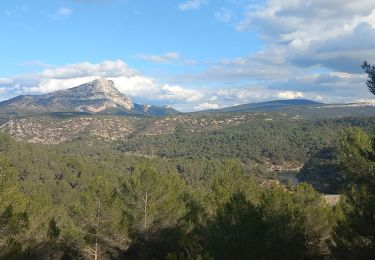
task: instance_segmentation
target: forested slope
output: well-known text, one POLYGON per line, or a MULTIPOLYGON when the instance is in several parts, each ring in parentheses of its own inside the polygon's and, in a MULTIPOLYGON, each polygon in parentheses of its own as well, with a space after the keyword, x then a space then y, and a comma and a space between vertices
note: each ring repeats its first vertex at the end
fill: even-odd
POLYGON ((332 159, 335 165, 340 165, 341 137, 352 127, 359 127, 368 132, 374 127, 375 118, 356 118, 309 120, 278 114, 248 114, 228 115, 224 114, 210 117, 198 115, 179 116, 177 120, 162 118, 126 118, 135 130, 122 139, 116 140, 95 137, 86 131, 57 144, 32 143, 17 141, 4 134, 0 135, 0 190, 1 257, 7 259, 89 259, 96 254, 102 259, 214 259, 229 258, 234 255, 239 259, 249 256, 256 258, 271 259, 278 257, 291 259, 312 258, 332 258, 336 254, 335 239, 337 223, 344 218, 344 208, 329 206, 320 193, 307 184, 288 186, 279 182, 276 170, 294 168, 305 164, 301 176, 321 191, 318 186, 328 182, 335 190, 345 191, 351 182, 341 172, 340 190, 335 187, 337 179, 330 171, 320 171, 318 165, 327 165, 325 149, 333 149, 332 159))
MULTIPOLYGON (((250 169, 237 160, 206 160, 190 161, 182 159, 150 159, 129 157, 117 152, 106 153, 111 149, 104 144, 94 147, 77 149, 76 144, 50 145, 30 144, 12 141, 5 136, 1 136, 1 195, 2 199, 0 219, 3 227, 1 243, 2 257, 28 259, 90 258, 90 254, 100 254, 101 258, 127 258, 136 259, 140 257, 162 259, 186 254, 187 258, 193 257, 216 258, 225 253, 229 255, 241 250, 242 257, 250 253, 257 257, 272 249, 268 257, 272 258, 276 248, 278 254, 296 258, 309 254, 317 254, 315 247, 323 249, 322 255, 328 254, 328 247, 318 242, 307 248, 301 243, 298 250, 292 253, 285 249, 292 243, 299 242, 301 236, 309 240, 298 227, 311 225, 301 219, 306 213, 299 210, 299 204, 304 203, 299 194, 306 196, 305 190, 323 205, 318 207, 311 203, 311 210, 321 212, 322 223, 321 228, 327 233, 331 228, 329 213, 331 209, 312 188, 305 186, 296 187, 295 193, 290 193, 276 184, 265 182, 265 176, 255 174, 257 169, 250 169), (263 235, 260 241, 270 242, 258 245, 256 251, 247 251, 251 249, 241 243, 251 243, 252 235, 247 242, 240 242, 235 232, 225 241, 221 241, 223 229, 228 217, 246 218, 253 213, 257 228, 263 235), (282 227, 287 233, 278 231, 278 235, 289 241, 280 247, 272 239, 275 231, 272 223, 276 209, 281 219, 283 214, 298 222, 285 221, 282 227), (284 198, 288 203, 288 208, 277 206, 284 198), (221 251, 224 242, 229 247, 225 252, 221 251)), ((239 223, 237 227, 245 232, 258 232, 248 225, 239 223)))

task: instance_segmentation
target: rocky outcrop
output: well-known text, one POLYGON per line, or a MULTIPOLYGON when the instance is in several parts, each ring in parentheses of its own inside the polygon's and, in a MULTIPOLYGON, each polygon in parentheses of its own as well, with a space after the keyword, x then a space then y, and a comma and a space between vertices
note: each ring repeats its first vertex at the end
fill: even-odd
POLYGON ((92 114, 104 113, 105 114, 131 114, 154 115, 169 115, 179 113, 173 109, 168 107, 153 106, 134 104, 131 99, 117 89, 113 81, 101 78, 72 88, 58 91, 43 95, 23 95, 0 103, 0 112, 14 113, 25 114, 23 113, 32 114, 52 113, 61 112, 81 112, 92 114))

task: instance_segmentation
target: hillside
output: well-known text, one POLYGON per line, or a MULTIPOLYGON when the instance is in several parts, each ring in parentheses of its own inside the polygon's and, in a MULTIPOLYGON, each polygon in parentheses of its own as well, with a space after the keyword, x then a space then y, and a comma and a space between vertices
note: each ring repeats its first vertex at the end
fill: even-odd
POLYGON ((276 114, 254 114, 250 113, 234 114, 227 114, 206 115, 192 114, 184 114, 173 116, 151 118, 122 116, 100 115, 88 115, 72 116, 67 114, 62 115, 40 115, 11 118, 3 118, 0 127, 0 131, 10 134, 14 139, 37 143, 54 144, 65 142, 84 136, 90 136, 107 141, 124 140, 138 136, 152 136, 173 134, 181 128, 185 131, 189 133, 201 132, 258 121, 265 121, 280 120, 286 118, 294 120, 291 116, 276 114))
POLYGON ((235 158, 245 161, 252 161, 271 167, 294 168, 299 167, 315 153, 321 149, 335 144, 339 130, 353 126, 368 129, 375 125, 375 117, 363 118, 345 118, 308 120, 292 115, 276 113, 224 113, 222 114, 183 114, 175 116, 159 117, 132 117, 101 115, 88 115, 68 117, 52 116, 33 116, 18 118, 4 119, 0 127, 0 131, 10 134, 14 140, 45 144, 73 143, 78 140, 86 142, 94 142, 103 141, 113 145, 127 154, 144 156, 174 158, 199 158, 216 159, 235 158))
MULTIPOLYGON (((339 133, 351 127, 357 127, 369 132, 375 125, 375 117, 342 117, 335 115, 332 119, 324 113, 321 120, 290 113, 261 112, 192 113, 155 117, 136 114, 136 116, 113 115, 110 110, 103 110, 108 113, 70 112, 49 112, 38 114, 0 114, 0 131, 7 134, 0 134, 0 169, 8 178, 1 178, 3 197, 17 202, 16 229, 10 230, 21 244, 7 246, 8 250, 1 253, 11 259, 40 259, 88 259, 85 249, 98 238, 101 254, 109 259, 127 259, 147 253, 147 259, 162 259, 174 252, 183 252, 191 240, 202 248, 209 248, 210 243, 222 239, 222 234, 215 235, 214 229, 223 219, 219 216, 238 204, 241 210, 246 205, 249 210, 256 210, 260 222, 269 219, 269 223, 274 223, 274 215, 280 213, 288 228, 298 220, 312 219, 324 223, 327 232, 331 232, 331 208, 318 192, 330 193, 341 192, 347 183, 341 172, 336 170, 336 154, 326 153, 327 149, 335 152, 339 142, 339 133), (98 223, 98 215, 103 221, 103 233, 92 235, 92 227, 98 223), (20 222, 25 215, 29 222, 23 227, 20 222), (312 185, 299 184, 296 177, 312 185), (292 214, 290 218, 284 218, 284 214, 292 214), (145 232, 145 223, 151 227, 145 232), (251 200, 253 204, 246 204, 246 199, 251 200), (163 246, 173 245, 172 249, 163 246), (157 256, 160 249, 162 257, 157 256)), ((273 237, 261 228, 263 245, 273 237)), ((303 225, 306 231, 311 225, 302 221, 293 232, 297 234, 303 225)), ((259 224, 273 230, 275 224, 259 224)), ((223 224, 226 230, 233 218, 223 224)))
POLYGON ((283 107, 289 107, 296 106, 300 107, 305 106, 312 106, 321 105, 324 103, 321 103, 309 100, 303 99, 293 99, 289 100, 278 100, 270 101, 255 103, 244 104, 236 106, 213 110, 207 110, 202 112, 248 112, 263 111, 261 112, 270 111, 279 111, 277 110, 283 107))
POLYGON ((292 115, 297 115, 303 118, 310 119, 335 118, 340 117, 354 117, 375 116, 375 105, 372 103, 361 103, 339 104, 326 104, 304 99, 293 99, 291 100, 279 100, 256 103, 245 104, 237 106, 224 108, 220 109, 201 111, 198 113, 216 113, 231 112, 229 113, 238 112, 260 112, 264 113, 273 112, 286 113, 292 115))

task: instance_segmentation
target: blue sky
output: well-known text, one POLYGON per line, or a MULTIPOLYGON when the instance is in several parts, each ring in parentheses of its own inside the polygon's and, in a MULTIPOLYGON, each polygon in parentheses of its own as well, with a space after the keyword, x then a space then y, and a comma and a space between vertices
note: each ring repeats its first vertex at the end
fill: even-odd
POLYGON ((101 76, 114 80, 118 88, 137 102, 171 105, 183 111, 188 111, 275 99, 296 98, 306 98, 328 102, 347 102, 372 100, 364 84, 366 77, 360 70, 361 61, 375 62, 375 2, 371 0, 330 0, 293 0, 289 1, 275 0, 170 0, 166 1, 122 0, 9 1, 5 0, 0 7, 0 28, 3 36, 0 42, 0 99, 6 99, 21 94, 39 94, 74 86, 101 76))

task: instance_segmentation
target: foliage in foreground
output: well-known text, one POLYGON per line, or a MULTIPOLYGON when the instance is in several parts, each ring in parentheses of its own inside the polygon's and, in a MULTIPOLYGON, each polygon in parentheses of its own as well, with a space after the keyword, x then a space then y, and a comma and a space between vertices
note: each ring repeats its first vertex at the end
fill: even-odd
POLYGON ((301 184, 293 188, 287 188, 276 182, 259 178, 250 172, 237 160, 214 161, 207 165, 204 172, 195 176, 191 167, 189 171, 180 164, 172 164, 167 160, 141 159, 101 157, 94 155, 73 158, 63 152, 46 147, 17 143, 3 137, 0 142, 1 155, 0 166, 0 235, 1 259, 90 259, 96 257, 100 259, 242 259, 246 258, 263 259, 314 259, 327 258, 350 259, 370 259, 374 257, 375 181, 375 138, 358 129, 350 129, 341 139, 339 153, 340 170, 345 173, 349 188, 339 206, 333 208, 326 203, 322 196, 307 184, 301 184), (51 169, 47 172, 43 165, 47 165, 51 169))
MULTIPOLYGON (((83 179, 74 187, 59 180, 60 175, 54 176, 53 180, 33 178, 28 174, 25 178, 23 171, 17 173, 17 168, 5 158, 1 160, 1 197, 0 220, 3 239, 0 243, 2 258, 45 259, 75 259, 97 257, 101 258, 152 259, 200 259, 220 258, 232 255, 236 260, 248 255, 270 259, 274 258, 275 254, 292 259, 303 257, 320 257, 329 254, 325 241, 332 227, 331 209, 317 192, 307 185, 303 184, 289 191, 276 183, 262 183, 253 175, 244 172, 242 165, 237 160, 227 160, 219 167, 217 172, 205 180, 192 184, 177 171, 159 172, 152 161, 137 162, 128 174, 108 173, 83 179), (49 190, 47 185, 53 185, 55 190, 49 190), (250 252, 249 248, 258 248, 250 252), (295 250, 288 250, 293 246, 295 250)), ((86 166, 74 164, 70 161, 72 174, 81 171, 81 175, 88 177, 86 166)))
POLYGON ((351 188, 345 193, 345 197, 341 202, 341 216, 338 220, 338 224, 335 230, 334 236, 336 244, 333 252, 341 259, 374 259, 375 255, 375 160, 375 136, 367 134, 360 129, 356 128, 348 131, 341 141, 341 153, 340 158, 341 166, 351 184, 351 188))

